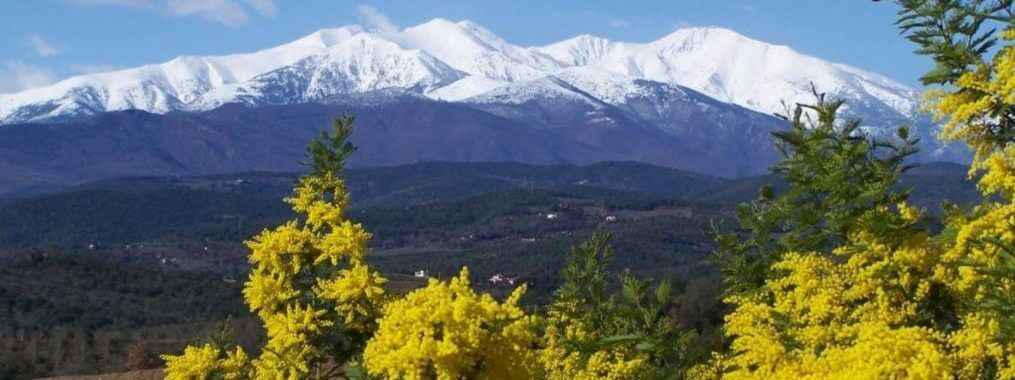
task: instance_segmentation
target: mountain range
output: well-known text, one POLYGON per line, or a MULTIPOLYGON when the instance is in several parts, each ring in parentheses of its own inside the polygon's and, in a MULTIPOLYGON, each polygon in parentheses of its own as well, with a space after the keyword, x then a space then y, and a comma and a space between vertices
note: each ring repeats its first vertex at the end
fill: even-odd
POLYGON ((398 32, 384 33, 353 26, 321 30, 293 42, 254 53, 204 57, 182 56, 165 63, 118 71, 73 77, 56 84, 0 97, 0 118, 6 123, 42 120, 64 116, 130 109, 154 112, 208 110, 229 102, 284 104, 322 100, 332 96, 396 89, 440 100, 485 103, 495 101, 524 102, 527 98, 549 90, 573 96, 587 95, 609 104, 622 104, 628 96, 640 94, 636 79, 686 87, 716 99, 766 113, 783 112, 783 103, 810 102, 810 85, 848 100, 851 108, 908 119, 916 115, 917 91, 882 76, 797 53, 789 47, 767 44, 719 27, 685 28, 650 43, 626 43, 585 35, 544 46, 524 47, 507 42, 476 23, 436 19, 398 32))
POLYGON ((813 101, 811 87, 847 101, 847 115, 862 118, 868 132, 885 135, 902 124, 915 125, 924 142, 921 160, 966 160, 967 153, 936 142, 933 125, 918 113, 918 91, 882 76, 802 54, 788 47, 764 43, 720 27, 685 28, 648 43, 621 42, 585 35, 547 45, 526 47, 513 44, 474 22, 437 19, 398 31, 374 31, 356 25, 321 30, 287 44, 247 54, 216 56, 182 56, 165 63, 70 78, 48 86, 0 96, 0 172, 14 184, 0 184, 0 192, 43 186, 75 183, 115 175, 210 174, 230 170, 293 169, 307 140, 339 112, 366 116, 353 141, 366 146, 359 165, 392 165, 429 160, 490 161, 508 160, 535 163, 586 163, 605 160, 634 160, 729 177, 761 174, 777 156, 768 135, 785 124, 771 114, 785 112, 785 104, 813 101))

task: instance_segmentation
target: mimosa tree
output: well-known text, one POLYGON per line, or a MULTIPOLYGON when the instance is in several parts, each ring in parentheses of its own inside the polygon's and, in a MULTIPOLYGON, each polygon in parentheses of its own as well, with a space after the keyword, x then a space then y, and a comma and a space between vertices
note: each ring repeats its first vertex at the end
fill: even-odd
POLYGON ((181 356, 165 355, 167 379, 224 378, 258 378, 283 379, 335 377, 349 361, 356 361, 376 328, 386 280, 368 266, 365 260, 369 235, 362 226, 347 219, 344 214, 349 200, 341 174, 346 160, 355 149, 349 142, 353 119, 346 117, 335 120, 332 133, 325 132, 309 145, 311 172, 300 179, 291 198, 286 199, 298 217, 277 227, 264 231, 248 242, 252 269, 242 294, 251 310, 263 321, 267 334, 267 341, 258 357, 249 360, 241 348, 228 350, 210 345, 187 348, 181 356))
MULTIPOLYGON (((1015 379, 1015 344, 1012 312, 1015 308, 1015 149, 1015 28, 1012 1, 901 0, 900 26, 920 48, 918 52, 932 56, 938 65, 922 79, 928 85, 941 85, 928 93, 929 107, 944 124, 941 137, 966 142, 975 154, 970 176, 978 175, 985 202, 968 212, 950 206, 944 232, 934 237, 917 225, 921 212, 902 202, 896 205, 876 205, 852 220, 836 247, 787 250, 765 268, 763 284, 754 292, 735 292, 725 300, 735 308, 727 317, 725 327, 732 349, 698 372, 702 377, 787 379, 822 378, 1015 379), (1003 28, 998 38, 987 26, 1003 28)), ((826 224, 842 214, 826 213, 817 216, 826 224)), ((803 173, 816 177, 823 172, 803 173)))

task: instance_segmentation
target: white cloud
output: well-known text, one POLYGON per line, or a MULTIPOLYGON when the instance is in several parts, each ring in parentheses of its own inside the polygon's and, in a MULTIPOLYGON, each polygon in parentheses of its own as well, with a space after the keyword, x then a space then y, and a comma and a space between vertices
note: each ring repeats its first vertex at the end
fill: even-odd
POLYGON ((369 27, 377 30, 378 31, 391 34, 399 32, 400 28, 387 17, 374 7, 367 5, 359 5, 358 11, 365 24, 369 27))
POLYGON ((613 19, 608 22, 609 26, 613 28, 626 28, 630 26, 630 22, 624 19, 613 19))
POLYGON ((155 5, 155 0, 69 0, 73 3, 85 5, 110 5, 117 6, 140 7, 149 7, 155 5))
POLYGON ((140 0, 67 0, 79 5, 118 6, 137 8, 148 8, 167 13, 171 15, 183 17, 190 16, 198 17, 232 27, 236 27, 246 24, 249 20, 248 8, 252 9, 265 17, 272 17, 278 12, 278 8, 274 0, 140 0))
POLYGON ((170 12, 175 15, 184 16, 199 16, 208 20, 218 22, 227 26, 235 27, 245 24, 248 20, 247 12, 238 4, 230 0, 168 0, 167 5, 170 12))
POLYGON ((33 34, 28 36, 28 43, 35 51, 39 56, 44 57, 49 57, 54 56, 60 53, 60 51, 50 43, 37 34, 33 34))
POLYGON ((56 81, 57 77, 54 72, 46 68, 32 65, 19 61, 5 61, 0 64, 0 93, 10 93, 47 85, 56 81))
POLYGON ((274 17, 278 10, 276 5, 273 0, 246 0, 249 6, 250 6, 264 16, 269 17, 274 17))

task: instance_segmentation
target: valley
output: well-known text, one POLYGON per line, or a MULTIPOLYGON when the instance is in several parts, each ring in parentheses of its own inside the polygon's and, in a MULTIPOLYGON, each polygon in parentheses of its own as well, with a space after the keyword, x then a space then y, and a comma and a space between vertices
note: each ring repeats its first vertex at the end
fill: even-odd
POLYGON ((1015 0, 899 0, 888 2, 772 2, 488 3, 419 0, 413 3, 249 0, 71 0, 4 4, 0 24, 12 27, 0 49, 0 380, 491 379, 583 380, 1015 378, 1015 44, 1015 0))
MULTIPOLYGON (((244 239, 293 215, 280 198, 288 195, 297 173, 248 173, 231 175, 188 177, 134 177, 93 182, 50 194, 6 199, 0 206, 0 219, 16 222, 0 226, 0 312, 0 341, 38 335, 41 343, 54 337, 39 334, 56 329, 84 339, 83 347, 92 347, 95 338, 117 333, 123 340, 118 349, 102 348, 106 359, 90 369, 53 360, 52 353, 38 350, 39 369, 58 374, 83 374, 125 370, 123 358, 131 342, 147 342, 150 349, 170 350, 216 331, 222 322, 230 319, 246 344, 257 345, 259 330, 243 324, 250 316, 239 295, 248 267, 244 239), (151 337, 161 328, 162 344, 151 337)), ((596 231, 612 232, 617 256, 610 269, 616 273, 628 271, 647 277, 673 279, 687 295, 686 322, 708 330, 718 316, 716 271, 707 257, 714 248, 713 229, 730 230, 734 205, 754 198, 762 184, 780 182, 771 177, 729 180, 632 162, 607 162, 583 166, 542 166, 508 163, 435 163, 351 170, 346 175, 354 206, 348 215, 372 232, 370 263, 393 280, 393 289, 409 290, 425 284, 413 274, 423 270, 428 277, 447 278, 464 265, 471 268, 477 287, 502 298, 512 288, 486 281, 498 274, 526 283, 530 290, 523 302, 533 309, 545 304, 560 281, 559 272, 569 249, 596 231)), ((902 186, 919 185, 912 201, 934 213, 943 199, 974 203, 978 198, 974 187, 964 179, 965 167, 944 163, 919 166, 903 177, 902 186)), ((24 351, 8 347, 5 355, 27 355, 24 351)))

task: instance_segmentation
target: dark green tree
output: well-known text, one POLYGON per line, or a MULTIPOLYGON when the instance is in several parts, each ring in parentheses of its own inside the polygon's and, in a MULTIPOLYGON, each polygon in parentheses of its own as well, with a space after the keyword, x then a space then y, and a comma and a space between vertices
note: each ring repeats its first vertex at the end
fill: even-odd
POLYGON ((357 150, 350 140, 353 130, 353 125, 355 120, 353 116, 346 115, 335 119, 332 124, 332 132, 322 131, 319 137, 308 144, 307 152, 310 162, 303 163, 310 166, 312 176, 319 176, 329 173, 333 175, 342 175, 348 158, 357 150))
MULTIPOLYGON (((907 128, 899 128, 894 139, 879 139, 864 133, 859 119, 840 119, 838 115, 845 101, 828 98, 814 90, 816 104, 796 104, 789 116, 779 115, 789 122, 789 129, 773 133, 776 146, 783 157, 771 171, 785 182, 786 188, 777 195, 773 185, 764 185, 755 201, 738 205, 736 212, 740 230, 717 234, 717 247, 714 257, 722 272, 726 291, 730 294, 750 292, 760 287, 769 276, 769 267, 786 252, 829 252, 846 241, 847 236, 866 221, 873 222, 892 219, 876 217, 908 198, 908 192, 895 186, 899 177, 908 167, 903 161, 915 152, 917 139, 910 137, 907 128)), ((894 228, 888 224, 877 228, 894 228)))
POLYGON ((680 326, 673 316, 679 306, 672 281, 666 280, 655 282, 638 278, 628 272, 621 273, 613 282, 607 268, 613 256, 610 234, 596 233, 588 240, 571 251, 570 257, 562 272, 564 282, 555 294, 554 302, 550 306, 548 323, 555 324, 558 330, 564 330, 567 325, 577 323, 592 334, 566 341, 565 345, 569 351, 579 352, 587 357, 599 351, 618 350, 637 353, 647 358, 649 366, 647 378, 678 379, 693 362, 688 348, 698 335, 680 326))

